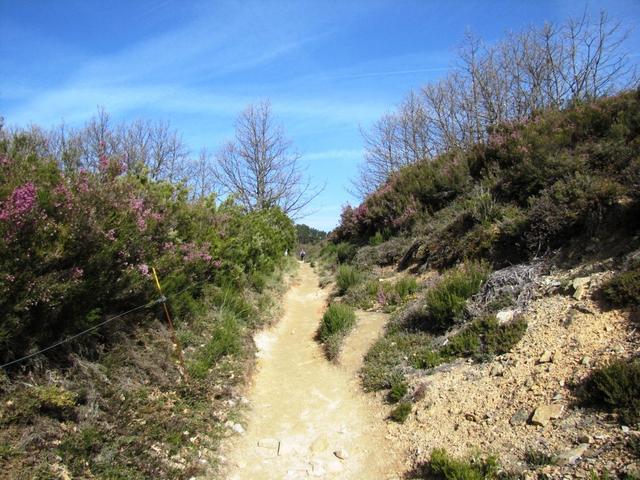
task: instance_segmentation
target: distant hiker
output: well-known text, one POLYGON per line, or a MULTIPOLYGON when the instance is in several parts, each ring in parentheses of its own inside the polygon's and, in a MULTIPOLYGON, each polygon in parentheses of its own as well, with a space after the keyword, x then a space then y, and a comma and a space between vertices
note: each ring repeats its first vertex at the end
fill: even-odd
POLYGON ((287 257, 288 255, 288 249, 285 249, 284 256, 287 257))
POLYGON ((304 261, 305 255, 306 257, 306 253, 303 248, 300 252, 300 257, 301 261, 304 261))

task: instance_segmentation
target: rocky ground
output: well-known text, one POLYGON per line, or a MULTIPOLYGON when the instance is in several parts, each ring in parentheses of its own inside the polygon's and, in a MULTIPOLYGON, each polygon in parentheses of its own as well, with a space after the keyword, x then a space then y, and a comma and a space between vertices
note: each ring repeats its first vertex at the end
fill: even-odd
MULTIPOLYGON (((637 446, 634 453, 629 445, 640 438, 640 432, 619 423, 612 416, 577 407, 572 386, 585 378, 593 368, 612 358, 640 353, 639 335, 627 312, 618 310, 603 311, 593 297, 596 287, 611 274, 606 271, 589 276, 574 276, 580 273, 568 271, 542 278, 536 299, 521 312, 528 322, 528 329, 523 339, 513 351, 485 364, 462 360, 438 368, 431 374, 416 374, 409 377, 415 402, 413 413, 404 424, 388 424, 389 438, 410 452, 407 469, 427 461, 433 448, 444 448, 454 456, 466 456, 479 452, 496 454, 506 470, 519 473, 525 478, 536 478, 541 472, 549 478, 589 478, 592 472, 613 474, 640 473, 637 446), (547 455, 555 460, 552 465, 531 465, 526 462, 527 455, 547 455)), ((512 312, 503 312, 503 316, 511 316, 512 312)))

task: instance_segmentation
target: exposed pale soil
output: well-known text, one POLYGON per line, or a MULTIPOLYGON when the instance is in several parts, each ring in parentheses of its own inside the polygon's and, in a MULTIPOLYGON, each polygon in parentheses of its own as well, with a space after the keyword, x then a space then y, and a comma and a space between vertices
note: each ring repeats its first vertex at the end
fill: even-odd
POLYGON ((313 337, 325 307, 328 291, 317 288, 317 277, 306 264, 302 264, 298 282, 285 297, 284 316, 277 325, 257 335, 258 365, 253 385, 247 394, 250 403, 245 420, 247 431, 228 444, 228 479, 290 479, 314 477, 332 479, 402 479, 405 472, 426 461, 434 448, 444 448, 454 456, 467 456, 478 452, 496 454, 505 468, 530 479, 543 472, 549 478, 589 478, 590 472, 624 473, 639 469, 638 460, 625 446, 631 437, 640 435, 632 428, 623 427, 610 416, 576 406, 571 385, 584 379, 592 369, 612 358, 640 353, 639 335, 625 310, 602 311, 590 295, 607 274, 594 275, 586 296, 580 300, 556 292, 536 299, 522 312, 528 323, 528 331, 513 351, 485 363, 461 360, 438 368, 431 374, 417 374, 408 378, 414 398, 413 413, 404 425, 384 420, 390 408, 384 404, 383 393, 368 396, 361 392, 358 376, 364 354, 382 332, 389 315, 376 312, 358 312, 358 327, 346 339, 338 366, 328 362, 313 337), (577 448, 581 455, 564 464, 535 467, 525 465, 525 451, 538 451, 559 457, 577 448), (544 426, 533 425, 530 420, 535 408, 545 405, 562 406, 561 415, 544 426), (348 456, 341 460, 334 452, 344 450, 348 456))
POLYGON ((638 471, 639 462, 624 446, 631 436, 640 433, 622 426, 607 415, 576 407, 570 385, 584 379, 592 368, 603 364, 610 358, 640 353, 639 335, 630 323, 627 312, 616 310, 604 313, 589 297, 578 301, 567 295, 554 295, 537 299, 523 313, 528 323, 528 329, 523 339, 512 352, 498 357, 492 362, 480 364, 462 360, 439 368, 431 375, 421 375, 411 379, 413 388, 423 391, 424 397, 415 403, 413 414, 404 425, 390 424, 390 434, 395 442, 410 450, 408 464, 426 462, 433 448, 444 448, 455 456, 467 456, 479 452, 496 454, 507 469, 523 474, 525 478, 536 478, 524 461, 525 451, 543 451, 554 456, 564 454, 581 445, 587 450, 572 464, 539 467, 536 473, 544 472, 551 478, 589 478, 591 471, 617 473, 638 471), (532 425, 529 419, 534 410, 541 405, 562 405, 562 415, 545 426, 532 425), (553 358, 550 362, 544 362, 545 353, 553 358))
POLYGON ((376 399, 361 392, 356 374, 360 367, 363 355, 381 332, 385 319, 380 313, 365 313, 359 316, 357 329, 346 341, 341 363, 337 365, 328 363, 314 337, 326 305, 327 291, 319 289, 317 276, 307 264, 301 264, 298 280, 284 298, 284 316, 275 326, 257 335, 255 341, 258 348, 257 370, 247 395, 249 406, 245 420, 246 432, 236 436, 226 448, 229 479, 294 479, 310 477, 332 479, 374 479, 399 478, 400 460, 405 455, 389 441, 383 411, 376 399))

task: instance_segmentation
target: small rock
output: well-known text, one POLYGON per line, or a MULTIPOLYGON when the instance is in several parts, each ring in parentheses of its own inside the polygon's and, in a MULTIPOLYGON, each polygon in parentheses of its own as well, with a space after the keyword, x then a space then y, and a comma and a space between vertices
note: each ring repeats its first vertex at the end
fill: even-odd
POLYGON ((564 406, 559 404, 549 404, 545 405, 541 405, 536 408, 531 418, 531 423, 535 425, 545 426, 549 423, 551 419, 555 419, 560 418, 564 409, 564 406))
POLYGON ((589 367, 591 364, 591 358, 587 356, 586 356, 582 358, 580 363, 585 366, 589 367))
POLYGON ((468 421, 473 422, 477 422, 477 419, 475 415, 470 413, 466 413, 468 414, 465 414, 465 419, 468 421))
POLYGON ((560 454, 557 458, 557 463, 560 465, 565 465, 569 464, 572 465, 576 463, 584 454, 589 447, 588 443, 582 443, 574 448, 560 454))
POLYGON ((630 428, 627 426, 623 426, 625 425, 621 426, 621 428, 622 432, 626 434, 630 432, 630 428))
POLYGON ((510 417, 509 423, 513 426, 524 424, 526 423, 529 417, 529 415, 526 410, 522 409, 518 409, 514 414, 511 418, 510 417))
POLYGON ((334 450, 334 455, 338 458, 342 460, 346 460, 349 456, 347 451, 345 449, 341 448, 335 451, 334 450))
POLYGON ((245 433, 245 429, 239 423, 235 423, 231 428, 233 431, 241 435, 245 433))
POLYGON ((564 396, 562 394, 559 393, 557 394, 553 397, 554 402, 555 401, 559 401, 563 400, 564 396))
POLYGON ((586 286, 590 283, 591 279, 590 277, 578 277, 573 280, 572 285, 574 289, 576 289, 582 286, 586 286))
POLYGON ((503 376, 504 374, 504 368, 501 364, 497 363, 491 367, 490 372, 489 371, 490 376, 503 376))
POLYGON ((577 300, 582 300, 586 292, 586 286, 581 285, 574 289, 573 298, 577 300))
POLYGON ((580 444, 588 444, 593 443, 593 439, 591 436, 584 434, 581 435, 577 437, 579 438, 577 439, 580 444))
POLYGON ((539 364, 550 363, 553 361, 553 355, 551 351, 547 350, 545 351, 544 351, 540 358, 539 357, 538 362, 539 364))
POLYGON ((513 320, 514 317, 516 312, 513 310, 505 310, 498 312, 496 315, 496 319, 498 320, 499 324, 507 323, 513 320))

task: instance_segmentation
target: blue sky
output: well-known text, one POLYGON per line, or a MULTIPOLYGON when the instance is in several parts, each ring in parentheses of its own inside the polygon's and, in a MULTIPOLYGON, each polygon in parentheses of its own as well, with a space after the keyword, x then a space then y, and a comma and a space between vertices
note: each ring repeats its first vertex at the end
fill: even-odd
POLYGON ((594 15, 602 8, 633 30, 629 42, 630 50, 640 51, 640 0, 588 1, 410 1, 406 0, 314 1, 206 1, 154 0, 126 1, 56 0, 0 0, 0 113, 8 124, 24 126, 34 123, 48 128, 60 122, 81 126, 101 105, 117 120, 144 118, 170 120, 195 155, 202 146, 215 151, 233 132, 234 118, 251 102, 267 99, 299 153, 310 177, 327 187, 311 207, 314 212, 302 222, 328 231, 338 223, 341 206, 356 200, 346 191, 363 155, 360 131, 395 106, 408 91, 444 75, 467 28, 489 41, 499 39, 505 32, 581 14, 587 6, 594 15))

